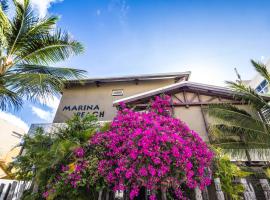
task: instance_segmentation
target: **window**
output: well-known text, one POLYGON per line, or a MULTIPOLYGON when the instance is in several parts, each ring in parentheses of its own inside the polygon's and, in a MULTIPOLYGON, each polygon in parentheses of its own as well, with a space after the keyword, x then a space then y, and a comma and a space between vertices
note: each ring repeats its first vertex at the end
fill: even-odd
POLYGON ((263 80, 256 88, 255 90, 259 93, 268 93, 268 89, 269 91, 268 86, 268 82, 265 80, 263 80))
POLYGON ((123 96, 124 92, 123 94, 123 89, 115 89, 113 90, 112 91, 112 96, 123 96))

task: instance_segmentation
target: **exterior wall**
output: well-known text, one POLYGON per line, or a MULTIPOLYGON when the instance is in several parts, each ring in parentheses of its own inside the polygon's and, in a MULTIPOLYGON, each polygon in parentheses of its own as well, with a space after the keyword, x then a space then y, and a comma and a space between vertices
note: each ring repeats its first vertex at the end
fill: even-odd
MULTIPOLYGON (((187 106, 175 106, 174 109, 174 115, 177 119, 178 118, 187 124, 191 129, 195 131, 201 136, 204 141, 209 142, 207 127, 211 124, 215 124, 215 119, 210 117, 204 112, 203 113, 202 109, 201 105, 192 105, 188 106, 188 101, 190 104, 196 102, 215 103, 226 102, 228 103, 232 101, 232 100, 224 98, 218 98, 218 97, 199 94, 200 95, 190 92, 186 92, 185 95, 186 102, 187 106)), ((173 96, 173 101, 175 102, 179 101, 179 99, 184 102, 184 97, 183 92, 179 92, 181 93, 175 94, 176 97, 173 96)), ((238 107, 242 109, 244 109, 248 112, 252 113, 250 107, 246 105, 235 105, 238 107)))
MULTIPOLYGON (((11 149, 14 147, 14 146, 20 143, 20 138, 13 136, 13 131, 18 132, 16 133, 24 134, 24 130, 11 124, 8 122, 2 119, 0 119, 0 132, 1 136, 0 145, 0 160, 5 162, 6 164, 12 161, 14 157, 16 157, 18 154, 20 150, 20 148, 11 149)), ((0 171, 0 178, 6 175, 4 173, 1 169, 0 171)))
POLYGON ((116 109, 113 105, 113 101, 133 95, 155 89, 168 85, 175 83, 174 79, 168 79, 166 80, 157 80, 139 81, 137 85, 135 82, 125 82, 105 83, 101 83, 99 87, 94 84, 83 86, 76 87, 64 90, 59 106, 54 119, 54 123, 60 123, 64 122, 71 117, 76 113, 80 115, 84 115, 88 113, 92 113, 96 114, 99 120, 103 121, 112 120, 116 113, 116 109), (112 90, 116 89, 123 89, 123 96, 112 96, 112 90), (66 106, 70 106, 68 110, 66 106), (92 105, 92 111, 90 108, 92 105), (79 108, 80 104, 82 107, 79 108))
POLYGON ((190 107, 175 107, 174 110, 174 115, 177 119, 178 118, 187 124, 190 128, 198 133, 204 141, 208 142, 209 140, 207 134, 207 130, 204 121, 202 113, 201 108, 200 106, 194 106, 190 107))

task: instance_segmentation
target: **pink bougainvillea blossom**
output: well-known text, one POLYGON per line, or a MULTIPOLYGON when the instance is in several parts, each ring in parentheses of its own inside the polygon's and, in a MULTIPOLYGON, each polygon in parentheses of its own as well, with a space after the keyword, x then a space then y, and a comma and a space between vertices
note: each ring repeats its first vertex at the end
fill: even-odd
POLYGON ((165 95, 163 96, 158 96, 151 102, 149 111, 143 112, 136 112, 122 105, 117 115, 114 119, 109 130, 109 131, 97 133, 90 141, 91 147, 102 147, 101 157, 99 162, 98 171, 115 190, 122 190, 127 189, 130 194, 130 199, 134 199, 139 193, 140 188, 143 187, 151 191, 151 199, 155 199, 155 191, 164 188, 172 187, 175 192, 175 196, 179 199, 185 199, 180 185, 185 185, 191 189, 198 187, 202 189, 211 183, 211 175, 209 169, 213 155, 204 142, 196 132, 191 130, 187 125, 178 119, 171 117, 171 98, 165 95))
POLYGON ((85 153, 83 148, 81 147, 79 147, 75 149, 74 152, 76 157, 79 158, 80 158, 84 157, 84 153, 85 153))

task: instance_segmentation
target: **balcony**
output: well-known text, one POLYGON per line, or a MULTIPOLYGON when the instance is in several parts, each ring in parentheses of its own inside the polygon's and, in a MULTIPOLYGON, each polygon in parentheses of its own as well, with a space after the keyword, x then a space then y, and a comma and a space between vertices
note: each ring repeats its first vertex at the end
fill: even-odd
POLYGON ((31 125, 28 132, 29 135, 34 135, 36 131, 37 128, 41 128, 45 131, 43 132, 50 133, 54 133, 57 129, 65 127, 67 125, 64 123, 41 123, 39 124, 31 124, 31 125))

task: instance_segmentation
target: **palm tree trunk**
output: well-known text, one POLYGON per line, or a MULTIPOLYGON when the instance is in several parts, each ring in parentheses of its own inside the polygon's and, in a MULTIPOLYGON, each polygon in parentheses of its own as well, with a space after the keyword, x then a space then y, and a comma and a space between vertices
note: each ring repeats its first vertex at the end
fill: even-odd
POLYGON ((247 157, 249 165, 250 163, 251 165, 251 160, 252 162, 250 154, 248 149, 245 149, 245 153, 247 157))
POLYGON ((252 162, 251 158, 250 153, 249 153, 247 144, 246 144, 244 136, 241 134, 240 137, 241 143, 242 141, 245 146, 246 146, 245 151, 246 156, 248 160, 248 164, 251 164, 251 160, 252 162))

